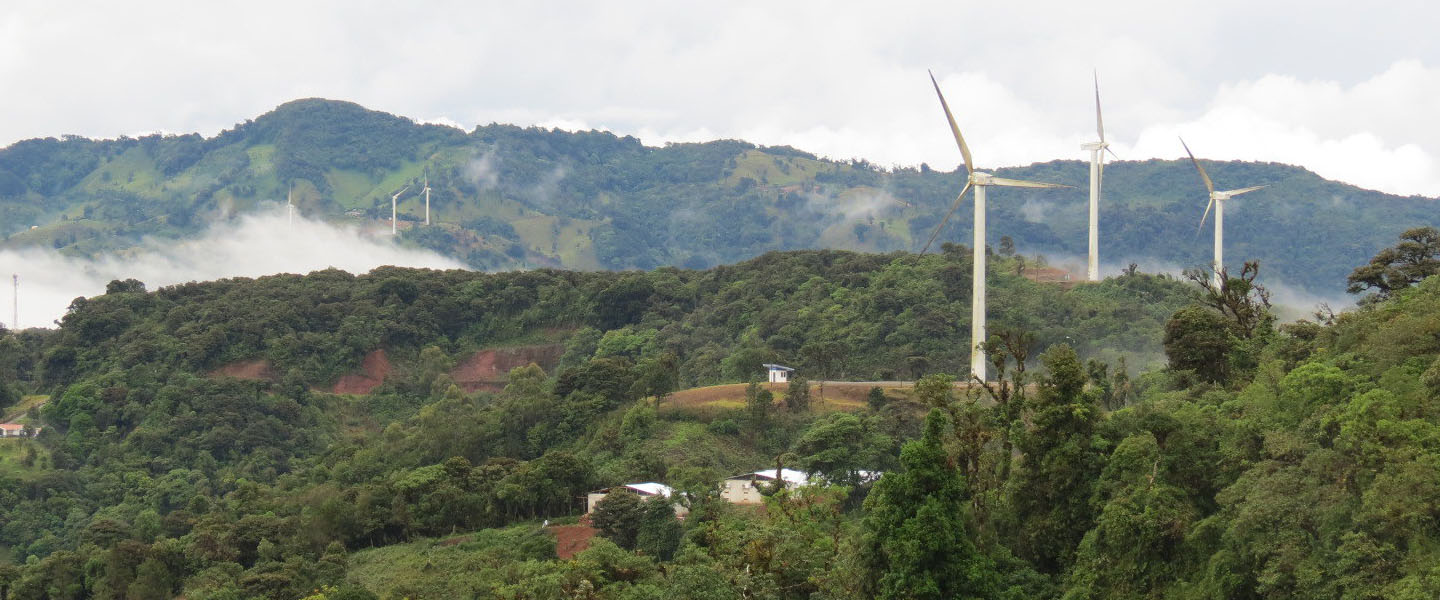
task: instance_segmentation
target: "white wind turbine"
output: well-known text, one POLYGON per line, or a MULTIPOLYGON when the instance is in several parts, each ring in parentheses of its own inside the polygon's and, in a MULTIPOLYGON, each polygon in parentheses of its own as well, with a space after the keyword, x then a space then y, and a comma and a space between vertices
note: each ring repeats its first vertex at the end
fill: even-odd
POLYGON ((288 227, 293 228, 293 221, 295 206, 293 202, 293 185, 291 185, 287 193, 288 227))
POLYGON ((397 199, 404 191, 408 190, 409 185, 407 185, 392 196, 392 235, 397 235, 397 199))
POLYGON ((1200 175, 1207 189, 1209 196, 1209 202, 1202 217, 1197 233, 1203 226, 1213 205, 1216 216, 1214 234, 1213 282, 1216 289, 1221 289, 1222 285, 1221 273, 1223 269, 1223 213, 1225 201, 1236 196, 1266 187, 1265 185, 1249 187, 1225 191, 1216 191, 1212 182, 1208 175, 1185 143, 1182 137, 1180 141, 1200 175))
POLYGON ((965 193, 974 188, 974 205, 971 337, 971 375, 982 381, 986 380, 987 362, 982 344, 986 341, 986 298, 985 294, 986 254, 985 234, 986 230, 986 189, 991 186, 1033 188, 1061 188, 1070 187, 1065 185, 1007 179, 976 170, 972 157, 932 72, 930 77, 964 161, 968 176, 967 183, 923 248, 921 254, 927 251, 947 222, 963 200, 965 193))
POLYGON ((1098 86, 1098 74, 1095 78, 1095 98, 1098 141, 1082 144, 1082 149, 1090 151, 1090 191, 1087 277, 1089 281, 1099 281, 1099 247, 1098 224, 1099 201, 1103 182, 1104 153, 1108 152, 1115 157, 1114 152, 1109 150, 1109 144, 1105 141, 1098 86))
POLYGON ((431 224, 430 217, 430 193, 431 189, 428 183, 428 170, 425 175, 423 192, 425 196, 425 223, 427 226, 431 224))

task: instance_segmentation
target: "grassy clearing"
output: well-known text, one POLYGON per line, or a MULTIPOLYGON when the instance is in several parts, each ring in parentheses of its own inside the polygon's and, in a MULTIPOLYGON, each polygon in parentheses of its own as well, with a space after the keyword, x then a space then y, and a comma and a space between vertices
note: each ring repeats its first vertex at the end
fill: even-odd
POLYGON ((21 401, 15 405, 0 411, 0 422, 27 422, 21 420, 29 410, 40 406, 49 401, 50 395, 28 395, 22 397, 21 401))
POLYGON ((47 466, 51 464, 48 452, 41 446, 28 439, 20 438, 5 438, 0 440, 0 476, 9 476, 27 480, 40 474, 47 466), (25 463, 25 457, 28 451, 32 451, 36 454, 34 459, 28 467, 25 463))
MULTIPOLYGON (((820 383, 810 384, 812 410, 819 412, 854 412, 863 410, 867 407, 866 398, 871 388, 878 386, 885 390, 888 396, 896 399, 908 397, 910 383, 831 382, 824 385, 823 401, 820 383)), ((683 390, 671 395, 661 406, 661 411, 682 411, 701 416, 714 416, 719 413, 744 407, 747 384, 726 384, 683 390)), ((778 384, 764 383, 764 387, 773 393, 777 409, 783 405, 788 384, 778 384)))
POLYGON ((458 598, 491 597, 497 587, 524 576, 519 570, 524 561, 555 558, 555 538, 537 522, 501 529, 489 529, 467 534, 430 539, 359 551, 349 556, 348 578, 374 592, 381 598, 458 598))
POLYGON ((743 178, 748 178, 765 185, 781 186, 798 185, 812 181, 817 173, 837 171, 838 167, 824 162, 798 157, 780 157, 771 155, 759 150, 749 150, 736 157, 736 167, 724 182, 729 185, 735 185, 743 178))

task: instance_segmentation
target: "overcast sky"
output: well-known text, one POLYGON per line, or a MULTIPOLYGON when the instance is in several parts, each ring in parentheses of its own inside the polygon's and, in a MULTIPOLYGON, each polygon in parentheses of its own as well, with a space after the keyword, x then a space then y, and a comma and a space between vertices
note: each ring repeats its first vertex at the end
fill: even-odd
POLYGON ((0 143, 70 133, 102 138, 158 131, 213 133, 301 96, 341 99, 420 120, 472 126, 493 122, 611 131, 638 136, 648 144, 736 137, 767 145, 787 144, 835 158, 861 157, 884 166, 926 164, 948 171, 960 163, 925 73, 934 69, 982 168, 1086 157, 1077 145, 1094 138, 1092 68, 1099 73, 1108 139, 1122 159, 1182 156, 1177 133, 1203 158, 1265 160, 1303 165, 1327 177, 1395 193, 1440 196, 1440 35, 1440 5, 1428 2, 1249 1, 1001 2, 863 2, 358 2, 74 2, 6 0, 0 8, 0 143))

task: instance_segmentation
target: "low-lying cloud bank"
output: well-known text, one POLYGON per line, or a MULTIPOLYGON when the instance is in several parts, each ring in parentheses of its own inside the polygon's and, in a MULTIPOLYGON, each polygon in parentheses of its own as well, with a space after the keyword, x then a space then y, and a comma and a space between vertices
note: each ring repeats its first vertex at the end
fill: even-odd
POLYGON ((68 257, 48 248, 0 249, 0 273, 5 285, 0 290, 0 322, 13 328, 11 274, 19 275, 19 327, 53 327, 75 297, 103 294, 107 282, 133 278, 144 282, 151 290, 167 285, 232 277, 256 277, 281 273, 303 274, 332 267, 359 274, 384 265, 443 269, 464 268, 459 262, 430 251, 398 247, 387 235, 370 235, 354 227, 340 226, 296 217, 291 225, 283 212, 252 213, 230 222, 216 224, 199 238, 179 241, 150 240, 133 250, 91 258, 68 257))

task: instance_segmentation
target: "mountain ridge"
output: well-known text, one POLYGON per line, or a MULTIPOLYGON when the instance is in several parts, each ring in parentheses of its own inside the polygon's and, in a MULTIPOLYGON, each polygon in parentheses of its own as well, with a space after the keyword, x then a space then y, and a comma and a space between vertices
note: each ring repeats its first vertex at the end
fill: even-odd
MULTIPOLYGON (((132 246, 145 237, 177 238, 195 235, 208 223, 294 197, 302 215, 388 230, 389 196, 411 185, 399 201, 403 243, 436 250, 482 270, 545 266, 588 269, 651 268, 666 265, 696 268, 737 262, 772 250, 828 248, 870 251, 919 250, 964 183, 958 168, 941 172, 929 166, 882 168, 862 159, 834 160, 785 146, 763 147, 739 139, 647 146, 632 136, 491 124, 463 130, 368 109, 352 102, 309 98, 291 101, 208 138, 195 134, 93 140, 72 136, 26 140, 0 150, 0 247, 49 246, 72 254, 93 255, 132 246), (423 228, 423 201, 414 193, 428 177, 435 227, 423 228)), ((1266 277, 1321 294, 1339 294, 1347 273, 1410 226, 1440 225, 1431 197, 1389 195, 1322 178, 1302 167, 1274 163, 1204 161, 1220 187, 1267 184, 1271 187, 1231 203, 1226 254, 1232 261, 1261 260, 1266 277)), ((1209 235, 1195 234, 1205 193, 1188 161, 1151 159, 1107 164, 1102 216, 1102 262, 1200 266, 1209 261, 1209 235)), ((1062 191, 993 190, 989 238, 1009 237, 1021 253, 1083 255, 1089 166, 1080 160, 1056 160, 995 170, 1002 175, 1076 185, 1062 191)), ((938 240, 965 243, 969 240, 970 210, 961 208, 938 240)))

